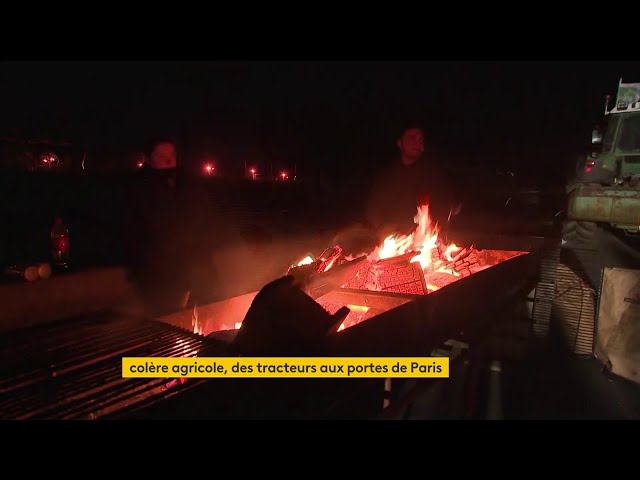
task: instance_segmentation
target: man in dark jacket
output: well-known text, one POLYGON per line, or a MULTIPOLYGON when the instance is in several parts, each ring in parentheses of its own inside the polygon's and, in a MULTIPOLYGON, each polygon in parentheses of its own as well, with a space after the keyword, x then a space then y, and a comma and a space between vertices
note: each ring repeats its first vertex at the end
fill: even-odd
POLYGON ((161 315, 173 312, 192 304, 209 302, 215 287, 215 273, 213 267, 213 253, 216 236, 216 217, 215 212, 196 179, 187 177, 178 166, 176 144, 173 140, 160 139, 152 143, 146 156, 146 162, 135 175, 125 213, 125 229, 124 234, 127 259, 134 281, 138 284, 149 313, 153 315, 161 315))
POLYGON ((391 164, 380 173, 374 182, 372 192, 366 210, 366 220, 382 237, 395 233, 406 233, 414 227, 414 219, 419 205, 429 204, 430 217, 442 227, 447 223, 452 214, 457 214, 461 208, 456 203, 453 189, 447 173, 437 158, 425 146, 424 133, 421 127, 411 125, 403 130, 397 140, 398 155, 391 164))

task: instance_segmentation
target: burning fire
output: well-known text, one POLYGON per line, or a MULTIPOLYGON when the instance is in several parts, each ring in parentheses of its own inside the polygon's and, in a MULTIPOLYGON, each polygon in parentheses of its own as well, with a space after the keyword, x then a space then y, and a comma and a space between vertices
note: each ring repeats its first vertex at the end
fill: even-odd
POLYGON ((428 205, 422 205, 418 207, 414 222, 417 226, 413 233, 406 235, 390 235, 368 256, 368 260, 376 261, 401 256, 407 254, 415 253, 410 262, 419 262, 425 274, 427 270, 460 276, 455 270, 448 268, 439 255, 434 255, 434 250, 439 249, 444 251, 445 259, 449 262, 453 261, 455 254, 463 249, 453 243, 445 246, 439 236, 439 229, 437 224, 432 222, 428 205))
POLYGON ((199 318, 197 306, 194 306, 192 312, 192 324, 193 332, 200 335, 203 335, 203 326, 199 320, 199 318))
MULTIPOLYGON (((206 321, 201 319, 198 312, 198 307, 194 305, 192 312, 192 329, 195 334, 205 335, 205 327, 206 321)), ((223 329, 232 329, 239 330, 242 326, 242 321, 238 321, 233 324, 233 328, 229 325, 231 324, 223 325, 223 329)))
POLYGON ((301 267, 299 266, 308 265, 314 262, 314 259, 310 256, 309 255, 307 256, 299 262, 298 262, 296 266, 301 267))
MULTIPOLYGON (((351 261, 358 257, 366 255, 368 262, 375 264, 379 261, 401 257, 405 257, 412 263, 418 263, 425 275, 442 273, 450 275, 452 279, 461 276, 454 266, 459 257, 470 251, 453 243, 447 244, 439 237, 439 225, 432 221, 429 212, 429 205, 419 205, 414 220, 416 227, 412 233, 407 235, 392 234, 387 237, 373 251, 356 256, 348 256, 343 259, 347 261, 351 261)), ((335 264, 342 253, 342 248, 337 245, 324 251, 318 260, 318 273, 328 272, 335 264)), ((292 268, 311 264, 317 261, 309 255, 293 264, 292 268)), ((431 291, 439 290, 441 286, 427 282, 426 288, 431 291)))
POLYGON ((342 323, 339 327, 337 331, 339 332, 344 330, 344 329, 359 323, 365 318, 370 309, 370 306, 354 305, 350 304, 346 306, 349 308, 350 312, 342 323))

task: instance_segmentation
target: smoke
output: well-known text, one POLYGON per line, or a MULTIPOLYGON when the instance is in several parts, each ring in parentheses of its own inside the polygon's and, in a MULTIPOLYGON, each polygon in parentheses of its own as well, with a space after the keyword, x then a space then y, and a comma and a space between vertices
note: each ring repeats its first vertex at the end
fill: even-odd
POLYGON ((311 253, 314 257, 321 253, 328 246, 333 245, 331 233, 310 232, 306 234, 291 235, 270 233, 268 242, 263 231, 262 235, 239 236, 237 241, 229 242, 217 249, 214 255, 214 261, 218 275, 218 280, 216 288, 216 296, 220 299, 228 298, 259 290, 268 283, 286 274, 290 266, 311 253))

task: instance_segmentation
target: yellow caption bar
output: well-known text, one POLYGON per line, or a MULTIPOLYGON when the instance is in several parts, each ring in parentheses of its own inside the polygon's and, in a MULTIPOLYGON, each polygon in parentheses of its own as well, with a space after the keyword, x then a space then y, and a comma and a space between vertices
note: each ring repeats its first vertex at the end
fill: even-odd
POLYGON ((271 357, 267 358, 245 357, 123 357, 122 374, 123 378, 317 378, 449 378, 449 358, 445 357, 333 357, 327 358, 317 357, 271 357))

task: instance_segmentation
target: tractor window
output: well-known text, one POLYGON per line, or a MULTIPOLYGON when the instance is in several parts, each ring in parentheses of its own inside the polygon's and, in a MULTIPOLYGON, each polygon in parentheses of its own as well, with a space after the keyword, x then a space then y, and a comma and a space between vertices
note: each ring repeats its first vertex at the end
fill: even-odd
POLYGON ((603 143, 602 150, 603 153, 610 152, 612 149, 614 142, 617 129, 619 123, 620 117, 619 115, 612 115, 608 123, 603 143))
POLYGON ((620 135, 618 144, 618 148, 620 151, 625 153, 640 152, 640 114, 634 114, 625 118, 620 135))

